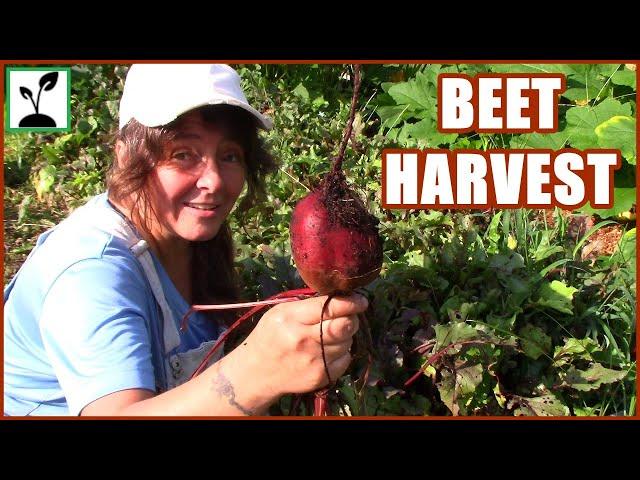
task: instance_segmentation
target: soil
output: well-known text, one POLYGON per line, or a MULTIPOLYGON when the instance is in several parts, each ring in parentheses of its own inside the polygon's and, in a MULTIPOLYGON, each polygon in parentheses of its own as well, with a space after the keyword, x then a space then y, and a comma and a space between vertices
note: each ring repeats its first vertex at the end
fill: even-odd
POLYGON ((377 218, 369 213, 362 202, 347 185, 345 177, 341 170, 336 171, 334 170, 328 174, 320 188, 324 188, 323 203, 328 213, 330 223, 334 224, 366 234, 373 235, 378 235, 378 222, 377 218))
POLYGON ((589 238, 582 250, 582 259, 595 258, 602 255, 610 255, 614 253, 621 238, 623 233, 621 225, 611 225, 600 229, 589 238))
MULTIPOLYGON (((582 259, 594 259, 602 255, 607 256, 614 253, 621 238, 624 231, 624 224, 608 225, 601 228, 589 237, 582 249, 582 259)), ((568 210, 560 212, 567 222, 567 233, 574 241, 578 241, 597 223, 597 219, 593 216, 580 214, 574 214, 568 210)), ((553 228, 555 221, 553 214, 553 210, 544 210, 544 214, 549 227, 553 228)))

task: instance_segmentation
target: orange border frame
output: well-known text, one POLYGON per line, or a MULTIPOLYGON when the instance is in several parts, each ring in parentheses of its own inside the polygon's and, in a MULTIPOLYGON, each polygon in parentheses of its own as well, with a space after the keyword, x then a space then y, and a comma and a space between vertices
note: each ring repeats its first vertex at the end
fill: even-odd
MULTIPOLYGON (((611 63, 636 64, 636 85, 640 77, 639 67, 640 59, 570 60, 523 60, 459 59, 440 59, 392 60, 388 59, 370 60, 349 59, 335 60, 265 60, 243 59, 191 60, 170 59, 162 60, 84 60, 26 60, 17 58, 15 59, 0 59, 3 74, 0 78, 0 99, 4 102, 4 70, 7 64, 27 64, 31 65, 46 64, 54 65, 97 64, 167 63, 219 63, 242 64, 258 63, 263 64, 344 64, 349 63, 372 64, 390 63, 399 64, 478 64, 482 63, 505 64, 585 64, 611 63)), ((255 419, 280 421, 281 420, 315 420, 319 421, 334 420, 352 421, 367 420, 387 421, 392 420, 442 420, 459 421, 482 420, 516 421, 527 420, 545 421, 564 420, 568 421, 577 420, 601 421, 606 420, 622 421, 629 420, 640 420, 640 415, 637 402, 640 380, 636 367, 636 412, 634 416, 616 417, 556 417, 509 417, 495 416, 485 417, 463 416, 454 417, 442 416, 372 416, 350 417, 274 417, 268 416, 248 417, 141 417, 137 416, 127 417, 79 417, 57 416, 29 417, 0 417, 2 421, 38 420, 68 420, 72 418, 88 421, 99 419, 129 420, 133 419, 162 420, 243 420, 250 421, 255 419)), ((4 163, 4 113, 0 120, 3 142, 3 147, 0 152, 0 162, 4 163)), ((640 332, 636 315, 636 349, 640 338, 640 332)), ((4 360, 4 334, 0 346, 0 351, 4 360)), ((640 93, 636 87, 636 105, 640 104, 640 93)), ((3 207, 0 216, 4 222, 4 195, 1 203, 3 207)), ((0 182, 4 188, 4 171, 0 175, 0 182)), ((640 139, 636 134, 636 151, 640 145, 640 139)), ((636 207, 640 196, 640 192, 636 188, 636 207)), ((4 248, 0 254, 4 266, 4 248)), ((640 264, 636 255, 636 271, 640 264)), ((4 243, 4 228, 0 235, 4 243)), ((0 391, 4 394, 4 379, 0 391)), ((640 221, 636 216, 636 230, 640 221)), ((636 312, 639 304, 636 294, 636 312)), ((4 374, 4 361, 0 370, 4 374)), ((0 402, 4 409, 4 396, 0 402)), ((636 250, 639 242, 636 236, 636 250)))

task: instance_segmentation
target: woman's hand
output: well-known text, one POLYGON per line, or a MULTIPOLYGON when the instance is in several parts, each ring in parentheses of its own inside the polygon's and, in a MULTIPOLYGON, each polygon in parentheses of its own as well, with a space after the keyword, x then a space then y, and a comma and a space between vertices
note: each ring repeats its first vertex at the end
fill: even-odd
MULTIPOLYGON (((325 386, 329 383, 323 362, 320 335, 320 324, 322 308, 328 297, 320 296, 296 302, 279 304, 264 315, 254 330, 239 348, 241 355, 249 355, 256 366, 256 379, 260 378, 275 397, 290 393, 305 393, 325 386)), ((357 332, 359 325, 357 314, 366 310, 368 303, 366 298, 358 294, 353 294, 348 297, 332 297, 325 310, 322 323, 324 352, 331 381, 336 380, 345 372, 351 361, 350 349, 353 335, 357 332)))
MULTIPOLYGON (((288 393, 306 393, 326 386, 328 382, 322 357, 320 326, 321 312, 328 296, 322 296, 294 302, 279 304, 266 313, 253 331, 242 344, 200 375, 176 388, 159 395, 140 389, 124 390, 107 395, 86 406, 81 415, 187 415, 191 416, 261 415, 268 411, 268 407, 281 396, 288 393)), ((367 309, 368 302, 362 295, 354 294, 348 297, 334 297, 328 304, 322 321, 324 350, 331 381, 336 380, 345 372, 351 361, 350 349, 353 336, 359 328, 357 314, 367 309)))

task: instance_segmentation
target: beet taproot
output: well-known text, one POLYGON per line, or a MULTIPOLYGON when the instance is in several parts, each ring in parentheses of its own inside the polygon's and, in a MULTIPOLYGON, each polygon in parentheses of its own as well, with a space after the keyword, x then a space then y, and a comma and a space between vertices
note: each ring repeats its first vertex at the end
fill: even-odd
POLYGON ((321 294, 346 293, 369 283, 378 276, 382 265, 382 241, 377 230, 377 219, 368 212, 360 200, 347 186, 342 175, 332 172, 321 186, 298 202, 294 210, 290 227, 292 254, 299 273, 307 285, 321 294))

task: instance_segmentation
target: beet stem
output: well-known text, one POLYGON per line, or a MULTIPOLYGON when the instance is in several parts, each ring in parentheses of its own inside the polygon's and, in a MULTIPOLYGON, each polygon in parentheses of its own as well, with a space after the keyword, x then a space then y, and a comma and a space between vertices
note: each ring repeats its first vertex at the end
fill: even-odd
MULTIPOLYGON (((209 360, 218 348, 223 345, 227 337, 244 322, 263 309, 267 306, 266 302, 276 299, 284 299, 301 300, 315 294, 314 290, 307 288, 291 290, 279 293, 269 298, 265 301, 257 302, 253 302, 255 306, 239 318, 221 335, 193 373, 190 378, 191 379, 196 377, 205 369, 209 360)), ((188 317, 194 310, 190 309, 183 319, 183 327, 186 326, 186 321, 188 317)), ((234 304, 226 305, 227 308, 234 308, 234 304)))
POLYGON ((307 288, 303 288, 304 289, 291 290, 279 293, 265 300, 252 302, 225 304, 201 305, 192 305, 182 318, 180 327, 180 331, 186 330, 188 318, 195 312, 198 311, 224 310, 272 305, 303 299, 315 294, 314 290, 307 288))
POLYGON ((360 64, 354 64, 354 86, 350 112, 347 128, 343 136, 343 137, 338 155, 333 162, 332 171, 334 174, 342 170, 342 164, 346 148, 348 141, 351 136, 357 102, 361 81, 360 68, 360 64))
POLYGON ((327 299, 324 303, 322 308, 320 322, 320 341, 322 357, 324 367, 328 382, 328 387, 332 382, 329 372, 325 354, 323 339, 323 324, 324 314, 326 309, 329 302, 335 295, 333 293, 329 295, 327 299))
POLYGON ((428 358, 424 365, 421 366, 417 372, 404 383, 405 388, 409 386, 415 382, 425 371, 428 366, 436 362, 441 357, 450 349, 454 347, 472 344, 480 344, 493 343, 491 342, 475 340, 464 341, 454 342, 446 346, 428 358))
POLYGON ((329 391, 326 387, 325 389, 319 390, 315 392, 313 406, 314 404, 314 412, 313 416, 328 416, 329 409, 328 400, 328 391, 329 391))

